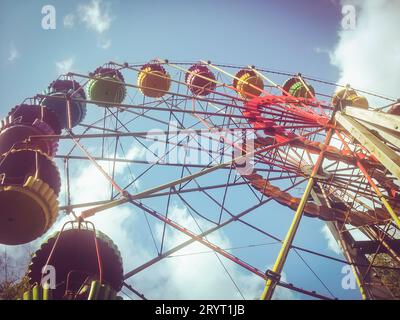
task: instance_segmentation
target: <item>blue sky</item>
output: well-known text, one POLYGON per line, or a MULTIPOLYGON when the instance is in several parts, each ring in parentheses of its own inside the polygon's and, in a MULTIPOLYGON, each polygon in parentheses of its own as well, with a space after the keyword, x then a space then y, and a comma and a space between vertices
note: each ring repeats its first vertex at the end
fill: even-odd
MULTIPOLYGON (((3 95, 0 110, 0 116, 4 117, 9 109, 23 100, 40 92, 63 71, 71 70, 88 73, 109 60, 121 62, 145 62, 155 57, 166 58, 177 61, 196 61, 203 59, 218 63, 231 63, 237 65, 253 65, 270 69, 297 72, 335 81, 341 79, 341 70, 332 63, 328 53, 334 51, 340 40, 341 6, 338 1, 303 0, 299 1, 209 1, 152 1, 64 1, 37 1, 3 0, 0 5, 0 87, 3 95), (55 30, 43 30, 41 26, 41 8, 49 3, 56 8, 57 26, 55 30), (82 13, 82 6, 92 7, 99 3, 101 18, 96 24, 82 13)), ((341 265, 310 256, 304 256, 338 298, 360 298, 358 290, 342 290, 341 285, 341 265)), ((330 255, 341 257, 331 250, 322 231, 323 222, 306 218, 302 222, 296 244, 330 255)), ((291 253, 285 271, 287 281, 306 288, 326 293, 314 276, 295 255, 291 253)), ((283 237, 292 216, 290 211, 275 204, 268 207, 268 211, 280 214, 278 219, 253 222, 262 223, 277 236, 283 237)), ((280 246, 268 249, 262 248, 246 253, 245 258, 262 268, 267 268, 261 263, 263 255, 269 255, 272 264, 280 246)), ((235 239, 241 232, 233 227, 227 233, 232 245, 242 242, 235 239)), ((123 226, 128 234, 131 221, 123 226)), ((142 220, 134 220, 138 223, 146 223, 142 220)), ((298 298, 306 298, 302 296, 290 296, 298 298)), ((154 176, 154 185, 158 182, 154 176)))
POLYGON ((215 62, 230 62, 236 64, 250 64, 281 70, 301 70, 305 73, 316 75, 329 79, 336 79, 338 75, 337 70, 329 64, 329 57, 325 54, 318 54, 315 50, 332 48, 337 40, 337 30, 340 25, 340 8, 329 1, 252 1, 250 5, 245 1, 121 1, 112 1, 109 6, 110 28, 100 33, 87 27, 76 16, 74 28, 65 28, 62 21, 67 14, 76 13, 81 1, 53 1, 57 15, 57 30, 45 30, 41 28, 42 6, 51 3, 44 1, 5 1, 1 2, 0 36, 2 41, 0 69, 2 73, 1 84, 5 92, 12 92, 16 95, 8 95, 4 104, 11 105, 29 95, 33 95, 57 75, 56 62, 73 59, 74 69, 82 71, 91 71, 101 64, 112 59, 119 61, 138 62, 146 61, 154 57, 162 57, 178 60, 190 60, 209 59, 215 62), (18 56, 13 64, 8 61, 12 47, 18 50, 18 56), (111 40, 110 46, 106 51, 98 46, 111 40), (34 80, 37 87, 31 86, 34 80), (18 82, 18 91, 14 88, 18 82))

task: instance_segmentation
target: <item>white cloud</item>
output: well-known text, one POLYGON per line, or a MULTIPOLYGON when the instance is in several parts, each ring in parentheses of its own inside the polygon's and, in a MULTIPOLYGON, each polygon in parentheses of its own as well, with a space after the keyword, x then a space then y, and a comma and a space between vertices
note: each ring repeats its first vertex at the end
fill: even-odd
MULTIPOLYGON (((196 242, 175 253, 178 257, 169 258, 150 269, 144 276, 139 276, 135 282, 137 286, 146 289, 147 295, 152 299, 241 299, 241 296, 229 278, 226 272, 214 253, 192 254, 211 250, 209 248, 196 242), (150 283, 149 276, 153 279, 150 283), (161 284, 154 287, 157 283, 161 284)), ((264 283, 263 279, 244 271, 231 261, 221 257, 222 262, 240 289, 246 299, 255 299, 260 297, 264 283)), ((174 204, 170 210, 169 218, 195 233, 201 232, 185 207, 174 204)), ((190 238, 177 231, 167 227, 167 235, 165 241, 165 248, 172 248, 190 238)), ((222 232, 218 231, 208 236, 209 241, 223 248, 231 246, 229 239, 222 232)), ((163 224, 159 223, 155 231, 158 238, 162 236, 163 224)), ((209 228, 208 224, 198 222, 203 230, 209 228)))
POLYGON ((370 240, 365 234, 358 229, 352 229, 351 228, 350 233, 354 239, 354 240, 359 241, 366 241, 370 240))
POLYGON ((69 14, 65 16, 63 20, 63 24, 65 28, 73 28, 75 25, 75 15, 73 14, 69 14))
POLYGON ((341 253, 341 248, 340 246, 331 233, 327 225, 325 224, 321 230, 326 240, 327 240, 328 248, 332 251, 338 255, 342 254, 341 253))
MULTIPOLYGON (((111 185, 105 177, 100 172, 95 165, 90 162, 87 162, 79 166, 79 170, 73 174, 72 180, 73 186, 71 193, 74 203, 82 203, 109 199, 111 194, 111 185)), ((110 176, 111 174, 110 170, 114 167, 115 175, 119 183, 129 183, 131 180, 131 176, 127 174, 129 165, 131 164, 122 162, 116 162, 115 167, 110 162, 104 161, 97 161, 97 164, 101 166, 110 176)), ((120 154, 116 155, 117 158, 125 158, 131 160, 143 158, 144 154, 144 150, 133 145, 124 155, 120 154)), ((107 153, 103 156, 107 158, 111 158, 115 155, 107 153)), ((139 187, 138 182, 131 188, 133 189, 139 187)))
POLYGON ((109 49, 110 48, 112 43, 110 39, 100 39, 98 45, 101 48, 105 50, 109 49))
MULTIPOLYGON (((331 54, 331 63, 338 67, 340 71, 340 78, 338 82, 344 84, 350 83, 353 87, 363 89, 396 98, 400 97, 398 85, 400 82, 400 43, 398 40, 398 31, 400 28, 400 21, 399 17, 400 7, 400 2, 396 0, 367 0, 363 1, 342 1, 343 4, 352 3, 356 3, 356 29, 348 31, 343 30, 339 32, 339 41, 335 49, 331 54)), ((371 105, 385 105, 382 102, 369 98, 371 105)))
MULTIPOLYGON (((173 254, 171 258, 170 257, 137 275, 131 280, 151 299, 242 299, 242 295, 248 300, 259 299, 265 284, 263 279, 241 268, 230 260, 220 256, 223 265, 209 248, 196 242, 173 254), (240 294, 224 269, 224 266, 240 290, 240 294)), ((191 231, 197 234, 201 232, 198 226, 190 215, 186 207, 173 204, 169 212, 169 218, 191 231)), ((166 250, 175 246, 190 238, 173 229, 167 228, 165 243, 166 250)), ((231 247, 232 245, 228 237, 220 230, 208 236, 207 240, 222 248, 231 247)), ((296 295, 288 289, 277 287, 275 292, 274 299, 295 299, 296 295)), ((155 230, 156 237, 161 238, 163 226, 160 222, 155 230)), ((203 231, 210 227, 207 222, 197 221, 203 231)), ((285 275, 283 274, 282 280, 285 281, 285 275)))
POLYGON ((106 3, 101 0, 93 0, 88 4, 78 6, 77 13, 80 21, 85 24, 87 28, 94 31, 98 34, 98 38, 97 45, 100 49, 106 50, 110 48, 112 43, 110 39, 104 36, 104 33, 110 29, 113 18, 111 17, 110 3, 106 3))
MULTIPOLYGON (((356 28, 352 30, 340 30, 339 35, 339 40, 334 50, 330 53, 331 63, 339 68, 340 76, 338 83, 343 84, 349 84, 353 87, 395 98, 400 98, 399 82, 400 84, 400 45, 398 34, 400 27, 399 13, 400 9, 400 0, 341 0, 342 5, 353 4, 356 9, 356 28)), ((323 231, 328 241, 328 245, 335 253, 337 248, 330 235, 328 228, 324 226, 323 231)), ((380 99, 367 96, 370 106, 383 106, 389 103, 380 99)), ((350 232, 356 240, 364 240, 368 239, 363 233, 356 229, 350 232)))
POLYGON ((74 64, 74 58, 71 57, 57 62, 56 63, 57 72, 60 74, 64 74, 69 72, 73 70, 72 69, 74 64))
POLYGON ((100 0, 93 0, 89 3, 91 4, 81 5, 78 6, 78 11, 80 20, 85 24, 87 28, 95 31, 100 34, 104 33, 106 31, 110 28, 112 20, 110 13, 109 4, 105 4, 100 0))
POLYGON ((10 46, 8 58, 8 61, 11 63, 15 62, 20 56, 20 54, 18 50, 13 43, 10 46))

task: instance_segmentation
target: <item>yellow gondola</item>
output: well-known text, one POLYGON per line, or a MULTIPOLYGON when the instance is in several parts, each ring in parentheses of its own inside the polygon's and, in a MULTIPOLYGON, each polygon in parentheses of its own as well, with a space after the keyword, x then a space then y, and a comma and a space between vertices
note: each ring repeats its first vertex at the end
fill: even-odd
POLYGON ((237 73, 233 82, 233 86, 238 90, 238 94, 244 99, 250 99, 256 96, 260 96, 264 87, 264 83, 261 77, 256 74, 253 70, 247 69, 242 69, 237 73))
POLYGON ((171 83, 170 75, 166 71, 160 64, 156 63, 150 63, 143 66, 140 71, 138 76, 137 83, 143 95, 154 98, 159 98, 165 95, 169 91, 171 83))
POLYGON ((2 177, 0 185, 0 243, 8 245, 15 245, 27 243, 44 234, 54 223, 58 213, 58 204, 57 197, 60 190, 61 181, 58 170, 54 162, 45 154, 37 150, 12 150, 0 157, 0 176, 2 177))
POLYGON ((363 96, 359 96, 356 91, 350 88, 346 87, 346 88, 341 89, 335 93, 332 100, 332 104, 335 106, 345 107, 348 106, 357 107, 365 109, 368 109, 369 105, 368 100, 363 96))

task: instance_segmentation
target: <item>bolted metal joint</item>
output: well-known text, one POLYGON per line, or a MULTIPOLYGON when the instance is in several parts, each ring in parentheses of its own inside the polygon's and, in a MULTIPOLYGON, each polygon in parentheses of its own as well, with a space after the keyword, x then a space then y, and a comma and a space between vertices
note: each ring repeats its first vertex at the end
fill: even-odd
POLYGON ((265 273, 269 280, 270 279, 272 282, 277 283, 280 281, 281 278, 281 275, 280 274, 273 271, 269 269, 267 269, 267 271, 265 273))

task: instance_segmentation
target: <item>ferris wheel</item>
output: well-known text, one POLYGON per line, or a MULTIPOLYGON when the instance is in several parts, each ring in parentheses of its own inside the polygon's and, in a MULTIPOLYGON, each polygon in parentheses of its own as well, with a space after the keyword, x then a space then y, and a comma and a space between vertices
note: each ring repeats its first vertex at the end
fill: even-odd
POLYGON ((300 256, 305 253, 351 266, 364 299, 387 299, 395 297, 375 270, 386 268, 375 264, 375 257, 383 252, 395 264, 400 263, 399 228, 399 187, 400 173, 399 142, 400 104, 393 99, 306 76, 255 67, 213 63, 209 61, 183 62, 156 59, 147 63, 137 64, 109 62, 89 74, 69 73, 53 81, 44 92, 12 108, 0 127, 0 207, 0 243, 10 245, 28 243, 45 234, 60 216, 68 215, 70 221, 45 241, 33 257, 28 272, 32 287, 23 299, 118 299, 117 293, 125 287, 144 300, 147 295, 127 282, 132 278, 194 243, 199 243, 217 255, 234 264, 265 281, 265 288, 260 299, 272 299, 275 289, 281 287, 318 299, 338 299, 332 292, 320 292, 284 281, 282 275, 287 258, 293 251, 300 256), (119 212, 102 212, 128 205, 143 213, 143 228, 155 245, 154 257, 129 270, 123 270, 121 253, 112 240, 90 222, 92 215, 107 215, 110 220, 119 212), (293 243, 301 220, 311 218, 323 220, 342 249, 345 261, 293 243), (72 172, 84 163, 90 163, 110 186, 110 195, 94 201, 75 201, 72 172), (275 256, 263 254, 264 247, 258 247, 256 262, 244 247, 237 255, 213 242, 212 235, 225 229, 238 244, 250 239, 272 241, 279 249, 275 256), (56 288, 42 288, 43 267, 52 265, 57 271, 56 288), (179 219, 171 213, 173 202, 185 208, 187 219, 179 219), (185 236, 181 242, 170 246, 168 229, 185 236), (288 229, 280 224, 280 210, 292 212, 288 229), (161 235, 154 235, 149 219, 162 225, 161 235), (354 229, 360 231, 368 240, 360 241, 353 236, 354 229), (131 157, 132 146, 139 148, 141 157, 131 157), (119 172, 121 164, 129 166, 128 174, 119 172), (369 100, 380 105, 369 106, 369 100))

